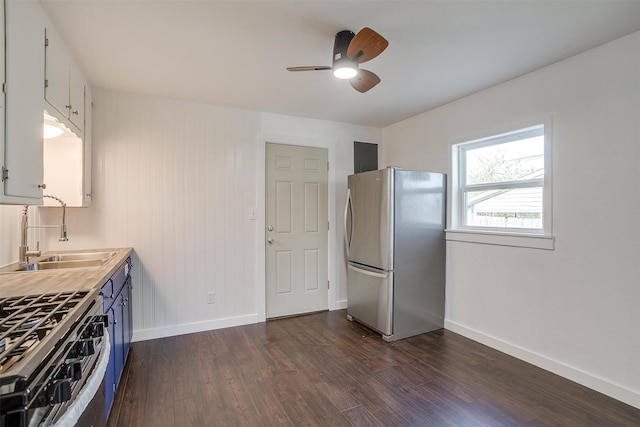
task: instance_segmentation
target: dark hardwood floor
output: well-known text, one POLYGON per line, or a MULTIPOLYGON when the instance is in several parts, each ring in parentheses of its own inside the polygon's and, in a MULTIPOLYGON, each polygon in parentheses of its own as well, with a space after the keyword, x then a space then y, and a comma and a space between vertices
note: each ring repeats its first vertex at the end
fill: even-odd
POLYGON ((348 322, 345 310, 271 321, 265 323, 134 343, 108 426, 316 426, 640 426, 640 410, 448 331, 443 330, 387 344, 377 335, 357 324, 348 322))

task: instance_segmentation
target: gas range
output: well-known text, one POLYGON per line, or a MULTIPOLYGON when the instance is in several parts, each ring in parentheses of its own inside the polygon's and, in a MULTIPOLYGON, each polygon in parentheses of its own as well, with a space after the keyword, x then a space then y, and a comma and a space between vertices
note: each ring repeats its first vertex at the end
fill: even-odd
POLYGON ((70 291, 37 295, 0 298, 0 426, 51 425, 64 411, 64 407, 81 389, 96 362, 101 346, 107 319, 102 313, 102 298, 89 291, 70 291))

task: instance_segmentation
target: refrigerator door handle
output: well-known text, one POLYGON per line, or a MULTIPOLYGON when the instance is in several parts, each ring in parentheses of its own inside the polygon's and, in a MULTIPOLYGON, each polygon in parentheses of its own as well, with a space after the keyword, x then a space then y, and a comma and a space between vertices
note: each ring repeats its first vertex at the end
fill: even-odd
MULTIPOLYGON (((347 197, 345 205, 344 214, 344 236, 346 252, 347 257, 351 256, 350 255, 351 235, 353 230, 351 230, 351 234, 348 233, 347 222, 349 210, 351 206, 351 191, 348 187, 347 192, 347 197)), ((353 227, 353 218, 351 214, 351 224, 353 227)))
POLYGON ((380 273, 368 270, 363 269, 358 267, 356 267, 349 263, 348 268, 359 273, 374 277, 383 279, 387 279, 388 278, 388 274, 384 273, 380 273))

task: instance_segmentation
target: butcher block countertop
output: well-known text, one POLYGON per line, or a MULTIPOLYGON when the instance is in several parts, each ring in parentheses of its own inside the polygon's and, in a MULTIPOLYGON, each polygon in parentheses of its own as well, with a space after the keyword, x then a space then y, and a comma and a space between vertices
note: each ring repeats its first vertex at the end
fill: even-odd
POLYGON ((97 297, 102 285, 115 273, 117 269, 133 252, 133 248, 101 248, 99 249, 92 249, 61 251, 53 251, 42 254, 42 258, 52 254, 103 252, 116 252, 115 256, 101 266, 18 272, 0 273, 0 297, 11 297, 29 295, 36 295, 69 291, 85 290, 94 291, 97 297))

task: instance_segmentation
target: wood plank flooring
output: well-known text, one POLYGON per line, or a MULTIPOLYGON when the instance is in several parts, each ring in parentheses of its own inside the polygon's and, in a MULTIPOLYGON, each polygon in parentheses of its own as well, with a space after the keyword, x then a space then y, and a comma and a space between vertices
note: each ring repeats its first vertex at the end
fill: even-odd
POLYGON ((605 426, 640 426, 640 410, 448 331, 442 330, 387 344, 368 329, 346 320, 346 312, 342 310, 273 321, 252 325, 134 343, 109 422, 109 427, 152 426, 605 426))

